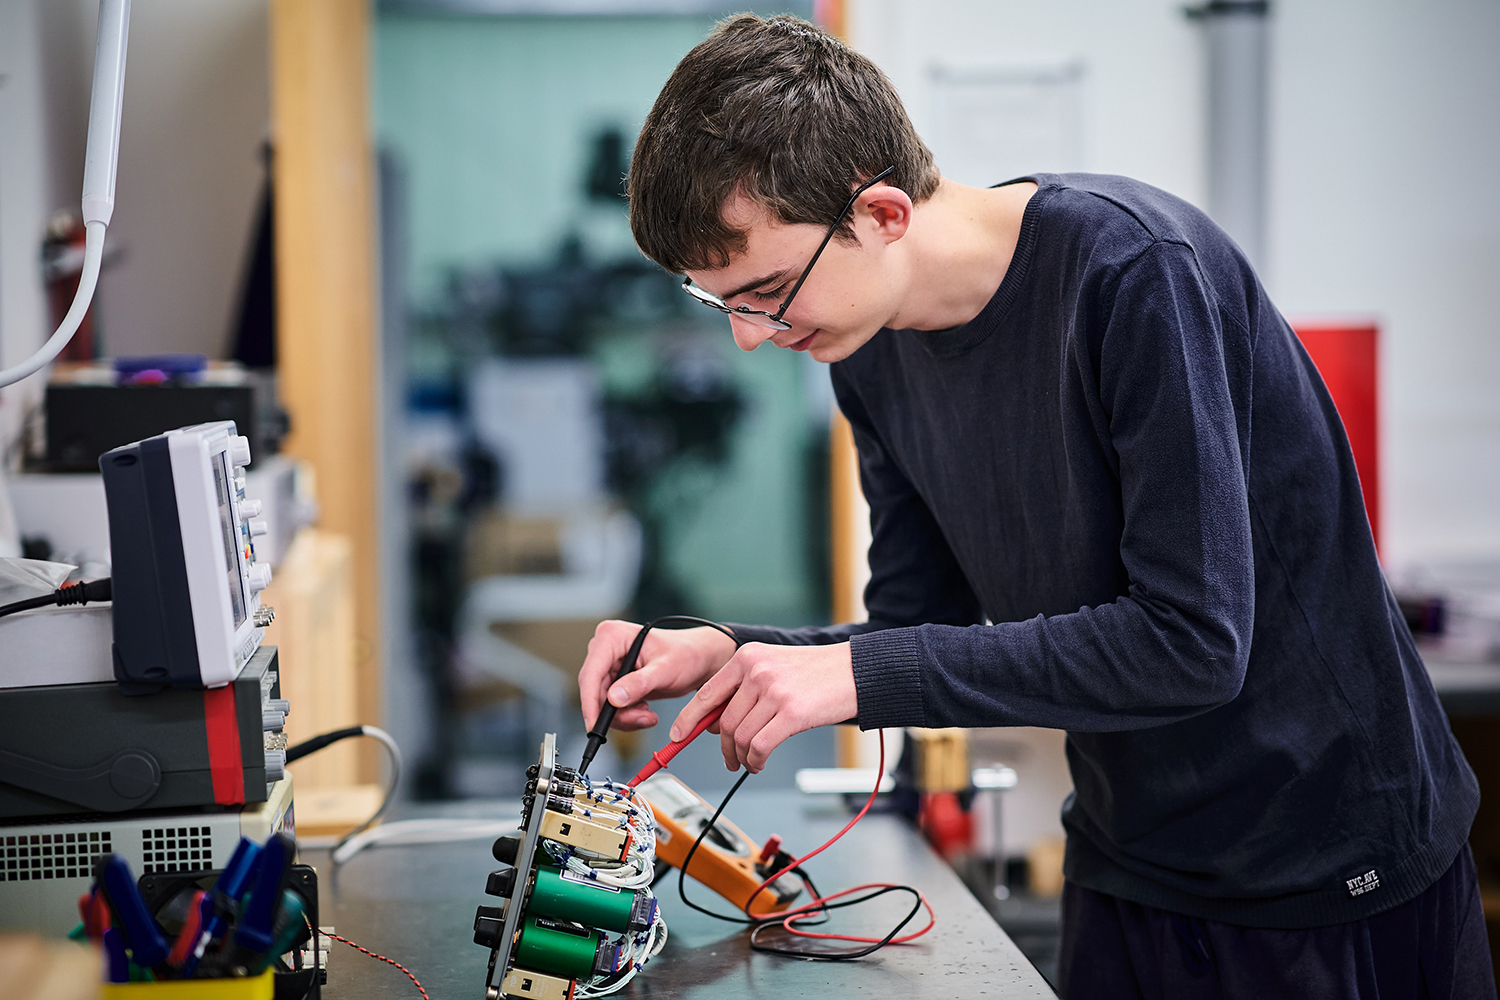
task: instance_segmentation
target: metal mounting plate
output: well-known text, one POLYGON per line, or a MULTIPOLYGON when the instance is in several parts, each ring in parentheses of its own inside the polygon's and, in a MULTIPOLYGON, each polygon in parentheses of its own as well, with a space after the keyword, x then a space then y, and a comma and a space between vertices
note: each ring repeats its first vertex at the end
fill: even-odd
POLYGON ((511 955, 521 916, 525 909, 527 888, 540 836, 540 829, 556 761, 556 735, 548 732, 541 743, 535 792, 529 814, 524 820, 522 844, 516 859, 516 878, 514 892, 507 906, 501 941, 491 959, 486 997, 492 1000, 501 996, 500 986, 510 965, 511 955))

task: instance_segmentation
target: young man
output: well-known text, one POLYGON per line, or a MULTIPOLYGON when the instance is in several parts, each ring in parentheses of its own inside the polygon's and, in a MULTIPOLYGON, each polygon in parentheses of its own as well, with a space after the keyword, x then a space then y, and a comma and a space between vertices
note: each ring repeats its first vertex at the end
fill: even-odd
POLYGON ((1068 838, 1060 987, 1065 997, 1495 996, 1468 835, 1479 796, 1378 565, 1349 448, 1324 384, 1236 246, 1196 208, 1149 186, 1118 177, 1046 174, 983 190, 942 179, 888 82, 872 64, 804 21, 737 16, 681 61, 644 124, 630 170, 631 223, 639 246, 705 304, 727 312, 736 344, 749 351, 768 341, 830 363, 836 399, 853 426, 873 528, 866 624, 788 630, 734 625, 740 648, 712 629, 651 633, 635 674, 610 681, 638 626, 601 624, 579 678, 587 723, 607 696, 623 729, 655 724, 648 699, 698 691, 671 727, 675 739, 716 705, 725 764, 759 770, 778 743, 806 728, 857 719, 861 727, 1030 725, 1066 729, 1075 792, 1063 809, 1068 838))

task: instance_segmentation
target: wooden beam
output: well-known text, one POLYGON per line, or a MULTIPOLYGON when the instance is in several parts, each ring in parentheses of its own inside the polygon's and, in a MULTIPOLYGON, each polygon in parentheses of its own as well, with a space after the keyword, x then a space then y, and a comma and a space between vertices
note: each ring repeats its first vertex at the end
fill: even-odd
POLYGON ((857 454, 849 422, 836 410, 830 425, 830 504, 831 550, 832 618, 835 623, 859 621, 864 617, 862 590, 868 575, 866 560, 868 544, 868 512, 859 483, 857 454))
MULTIPOLYGON (((830 500, 832 620, 836 623, 858 621, 865 617, 862 593, 867 578, 868 512, 859 484, 857 454, 850 425, 836 408, 830 426, 830 500)), ((874 766, 874 760, 865 761, 868 741, 854 725, 836 726, 835 764, 841 767, 874 766)), ((848 40, 847 8, 844 0, 814 0, 813 20, 834 35, 848 40)))
MULTIPOLYGON (((316 474, 321 529, 348 537, 351 545, 355 616, 356 705, 361 722, 380 723, 381 701, 377 511, 379 454, 377 448, 378 363, 375 204, 368 87, 370 30, 368 0, 271 0, 270 25, 279 391, 293 422, 285 449, 310 463, 316 474)), ((371 753, 360 768, 366 780, 374 780, 376 759, 371 753)))

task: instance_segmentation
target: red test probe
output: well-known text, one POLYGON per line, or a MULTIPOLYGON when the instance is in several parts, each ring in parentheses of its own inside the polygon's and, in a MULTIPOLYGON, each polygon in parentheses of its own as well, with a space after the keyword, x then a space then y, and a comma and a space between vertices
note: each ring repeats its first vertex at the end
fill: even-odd
POLYGON ((628 787, 634 788, 659 770, 666 767, 676 755, 718 720, 727 705, 727 702, 713 709, 697 723, 690 733, 680 740, 671 742, 660 750, 656 751, 639 772, 627 783, 628 787))

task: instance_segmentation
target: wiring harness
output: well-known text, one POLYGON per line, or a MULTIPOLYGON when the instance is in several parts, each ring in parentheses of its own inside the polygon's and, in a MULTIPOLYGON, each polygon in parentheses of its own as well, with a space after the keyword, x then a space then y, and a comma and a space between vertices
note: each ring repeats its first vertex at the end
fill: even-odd
POLYGON ((555 866, 586 881, 605 887, 646 894, 654 915, 649 928, 620 932, 612 938, 619 951, 615 972, 578 982, 574 997, 583 998, 607 996, 624 988, 664 947, 669 933, 652 888, 655 872, 656 820, 650 804, 630 786, 608 780, 595 782, 579 775, 575 795, 574 815, 613 823, 629 831, 630 836, 625 859, 617 860, 547 839, 540 844, 555 866))

